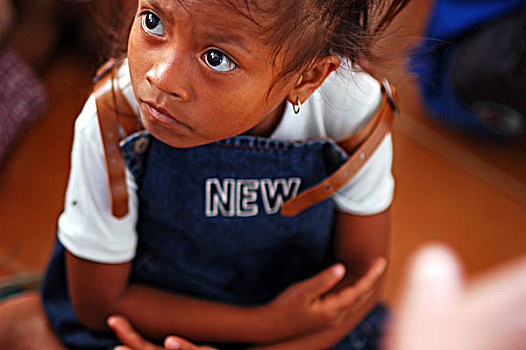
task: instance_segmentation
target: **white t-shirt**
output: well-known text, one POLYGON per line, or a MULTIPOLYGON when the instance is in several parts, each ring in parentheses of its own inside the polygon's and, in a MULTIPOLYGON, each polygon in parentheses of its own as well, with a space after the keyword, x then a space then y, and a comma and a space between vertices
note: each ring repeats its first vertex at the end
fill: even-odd
MULTIPOLYGON (((85 259, 102 263, 122 263, 132 260, 135 255, 137 240, 136 226, 138 211, 137 186, 130 172, 126 170, 126 178, 129 195, 129 212, 124 218, 116 218, 111 213, 103 150, 94 97, 92 94, 88 99, 75 124, 75 129, 71 160, 71 168, 64 209, 58 220, 58 239, 72 254, 85 259)), ((271 137, 286 140, 298 140, 317 137, 329 137, 336 140, 343 140, 358 130, 376 113, 381 100, 381 91, 378 82, 367 74, 341 69, 331 74, 318 90, 302 105, 299 115, 294 114, 290 105, 285 110, 283 118, 271 137)), ((394 181, 391 170, 393 154, 391 136, 387 135, 359 172, 341 189, 332 196, 338 211, 359 215, 372 215, 385 210, 390 206, 394 192, 394 181)), ((127 62, 118 71, 119 85, 138 114, 138 106, 133 94, 127 62)))

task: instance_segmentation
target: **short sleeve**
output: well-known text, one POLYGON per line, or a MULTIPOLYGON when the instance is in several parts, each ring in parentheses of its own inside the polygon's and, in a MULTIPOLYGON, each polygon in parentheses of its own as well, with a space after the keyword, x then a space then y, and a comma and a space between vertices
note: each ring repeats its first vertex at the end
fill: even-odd
MULTIPOLYGON (((336 141, 340 141, 346 139, 355 133, 376 115, 382 101, 382 94, 381 87, 377 80, 366 73, 346 68, 342 68, 331 74, 322 85, 302 106, 299 115, 293 114, 290 104, 288 104, 283 117, 272 137, 287 140, 297 140, 328 137, 336 141)), ((337 210, 350 214, 361 215, 372 215, 386 210, 393 200, 395 183, 391 170, 393 154, 391 135, 387 135, 364 165, 346 185, 332 196, 337 210)))
MULTIPOLYGON (((326 133, 333 139, 338 141, 347 138, 356 132, 375 116, 381 104, 382 94, 378 81, 364 72, 358 72, 348 69, 341 69, 324 87, 323 95, 325 108, 324 120, 326 133)), ((392 173, 393 146, 390 133, 383 140, 368 160, 350 181, 333 196, 336 208, 342 212, 357 215, 371 215, 379 213, 385 210, 391 205, 394 194, 394 179, 392 173)))
POLYGON ((394 196, 395 184, 394 178, 392 172, 393 148, 391 135, 389 133, 383 140, 368 160, 351 180, 333 196, 335 203, 336 209, 345 213, 357 215, 373 215, 379 213, 388 209, 392 202, 394 196))
POLYGON ((134 258, 137 241, 137 234, 135 228, 137 217, 137 206, 136 185, 132 175, 127 171, 126 178, 129 196, 129 213, 123 218, 115 218, 111 212, 103 150, 96 110, 95 99, 91 96, 76 121, 73 146, 71 157, 71 168, 63 212, 60 216, 58 222, 58 238, 68 251, 74 255, 87 260, 103 263, 121 263, 130 261, 134 258))

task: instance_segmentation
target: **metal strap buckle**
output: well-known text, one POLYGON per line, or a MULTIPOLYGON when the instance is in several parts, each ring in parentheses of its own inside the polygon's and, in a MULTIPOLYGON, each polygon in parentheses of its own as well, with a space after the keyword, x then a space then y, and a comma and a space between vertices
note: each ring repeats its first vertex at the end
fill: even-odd
POLYGON ((395 96, 394 97, 394 92, 389 81, 385 78, 382 81, 382 86, 384 90, 386 93, 388 101, 391 107, 396 114, 400 113, 400 110, 397 104, 397 100, 395 96))

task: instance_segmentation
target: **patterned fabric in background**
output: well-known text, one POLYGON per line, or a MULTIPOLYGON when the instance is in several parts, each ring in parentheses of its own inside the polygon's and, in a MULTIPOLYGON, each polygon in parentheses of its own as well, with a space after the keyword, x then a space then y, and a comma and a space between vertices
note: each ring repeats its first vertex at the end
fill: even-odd
POLYGON ((31 123, 44 111, 48 103, 46 91, 37 77, 30 67, 10 49, 3 46, 0 50, 0 159, 0 163, 3 161, 12 144, 26 127, 31 123))

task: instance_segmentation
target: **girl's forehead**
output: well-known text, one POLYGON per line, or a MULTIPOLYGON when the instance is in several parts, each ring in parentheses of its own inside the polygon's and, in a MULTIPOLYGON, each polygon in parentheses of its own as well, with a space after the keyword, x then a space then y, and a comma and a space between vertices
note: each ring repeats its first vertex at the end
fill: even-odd
POLYGON ((194 40, 199 41, 200 38, 225 40, 229 43, 236 43, 250 53, 259 57, 278 58, 277 42, 282 43, 290 39, 290 35, 286 37, 277 35, 280 26, 284 25, 283 15, 288 13, 291 5, 296 4, 296 0, 139 0, 139 2, 153 7, 163 19, 167 19, 175 24, 177 21, 194 34, 194 40))
POLYGON ((269 23, 275 14, 280 2, 276 0, 146 0, 172 9, 181 8, 185 10, 189 15, 196 16, 209 16, 225 23, 233 20, 237 23, 254 24, 258 26, 262 26, 269 23))
MULTIPOLYGON (((279 0, 138 0, 142 3, 151 6, 162 18, 174 22, 185 22, 195 34, 201 33, 221 35, 222 36, 243 37, 252 44, 268 46, 267 36, 271 34, 276 15, 275 6, 279 7, 279 0)), ((280 0, 284 3, 288 0, 280 0)))

